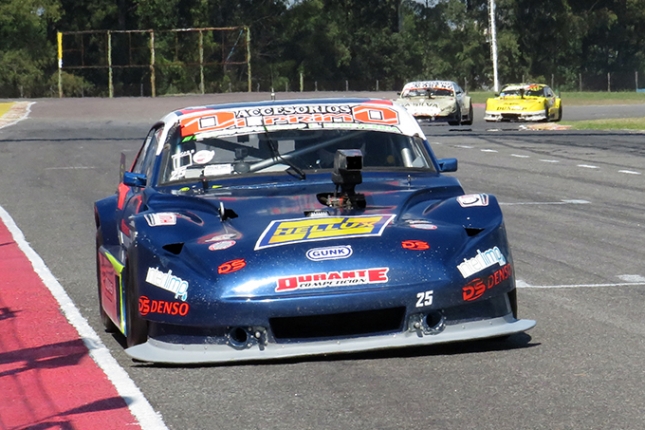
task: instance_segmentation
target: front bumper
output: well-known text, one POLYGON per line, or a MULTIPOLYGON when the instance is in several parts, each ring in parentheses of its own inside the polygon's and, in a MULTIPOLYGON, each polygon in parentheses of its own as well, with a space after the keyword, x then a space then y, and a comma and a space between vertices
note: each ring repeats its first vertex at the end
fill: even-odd
POLYGON ((185 364, 238 362, 277 359, 318 355, 355 352, 427 345, 504 336, 526 331, 534 327, 536 322, 532 320, 516 320, 510 312, 504 316, 447 325, 436 332, 427 333, 422 330, 411 330, 374 336, 288 343, 255 342, 243 349, 237 349, 221 344, 183 344, 169 343, 151 337, 146 343, 126 349, 126 353, 134 359, 147 362, 185 364))
POLYGON ((484 120, 490 122, 538 122, 547 120, 547 116, 543 110, 538 111, 527 112, 507 111, 486 111, 485 113, 484 120))

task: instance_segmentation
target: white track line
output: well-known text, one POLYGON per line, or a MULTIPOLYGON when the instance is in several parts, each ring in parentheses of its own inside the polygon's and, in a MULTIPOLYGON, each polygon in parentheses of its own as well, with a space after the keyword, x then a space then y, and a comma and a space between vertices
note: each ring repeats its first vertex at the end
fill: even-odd
POLYGON ((573 288, 587 288, 610 287, 633 286, 645 286, 645 282, 636 282, 618 283, 596 284, 581 284, 561 285, 557 285, 541 286, 531 285, 521 280, 516 280, 516 287, 519 288, 544 289, 550 289, 573 288))
POLYGON ((105 373, 125 402, 133 415, 138 421, 143 430, 168 430, 160 414, 155 411, 127 373, 117 362, 73 302, 59 282, 55 278, 42 259, 29 245, 22 232, 15 223, 11 216, 0 205, 0 218, 12 235, 15 242, 30 261, 35 271, 60 305, 61 310, 71 325, 75 327, 84 343, 89 350, 89 354, 97 364, 105 373))

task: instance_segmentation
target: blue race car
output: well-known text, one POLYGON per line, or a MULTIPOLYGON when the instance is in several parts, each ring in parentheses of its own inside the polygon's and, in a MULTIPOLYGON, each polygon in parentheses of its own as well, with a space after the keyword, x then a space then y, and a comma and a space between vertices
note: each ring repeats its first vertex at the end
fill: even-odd
POLYGON ((513 263, 500 208, 494 195, 465 193, 458 180, 441 173, 457 171, 457 159, 436 159, 417 121, 402 107, 381 99, 315 99, 240 103, 186 108, 168 114, 151 128, 129 172, 121 156, 122 180, 115 194, 95 203, 97 267, 101 319, 107 330, 123 332, 127 340, 126 353, 136 360, 161 363, 199 363, 244 361, 415 346, 484 338, 503 337, 533 328, 535 321, 518 319, 513 263))

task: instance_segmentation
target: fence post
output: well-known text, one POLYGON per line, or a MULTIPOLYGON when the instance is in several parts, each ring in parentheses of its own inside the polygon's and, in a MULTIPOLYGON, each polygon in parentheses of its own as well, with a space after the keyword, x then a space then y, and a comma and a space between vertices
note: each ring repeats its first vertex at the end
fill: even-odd
POLYGON ((156 97, 156 91, 155 68, 155 52, 154 31, 150 29, 150 48, 151 52, 150 67, 151 75, 150 73, 151 89, 151 97, 156 97))
POLYGON ((303 74, 301 71, 300 73, 300 92, 303 92, 304 88, 303 90, 304 82, 303 74))
POLYGON ((107 50, 108 50, 107 54, 108 58, 107 57, 108 63, 108 78, 109 98, 113 98, 113 72, 112 68, 111 47, 111 33, 108 29, 107 34, 107 50))
POLYGON ((63 61, 62 38, 63 34, 59 31, 57 34, 58 56, 58 88, 59 98, 63 98, 62 72, 63 61))
POLYGON ((579 91, 582 92, 583 85, 582 84, 582 73, 579 73, 579 91))
POLYGON ((199 51, 200 73, 200 90, 202 95, 205 95, 204 72, 204 67, 203 63, 204 59, 203 46, 203 34, 202 30, 199 30, 199 51))
POLYGON ((250 50, 251 42, 250 27, 246 26, 244 26, 244 28, 246 32, 246 43, 247 53, 246 58, 248 74, 248 92, 252 92, 252 85, 251 62, 251 54, 250 50))
POLYGON ((638 87, 639 89, 638 82, 638 71, 635 71, 635 86, 637 93, 638 91, 638 87))
POLYGON ((379 91, 379 81, 377 78, 376 83, 376 91, 379 91))
POLYGON ((611 92, 611 79, 610 72, 608 72, 607 75, 607 92, 611 92))
POLYGON ((317 92, 318 91, 317 82, 316 80, 314 83, 314 90, 317 92))
POLYGON ((551 81, 551 88, 553 89, 555 87, 554 82, 554 74, 552 74, 551 81))
POLYGON ((349 88, 348 84, 348 80, 346 80, 345 83, 345 91, 347 92, 349 91, 348 87, 349 88))

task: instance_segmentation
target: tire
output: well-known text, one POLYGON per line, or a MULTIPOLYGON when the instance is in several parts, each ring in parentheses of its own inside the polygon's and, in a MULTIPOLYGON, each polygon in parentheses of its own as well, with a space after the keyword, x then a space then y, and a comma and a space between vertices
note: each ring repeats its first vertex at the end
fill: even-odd
POLYGON ((473 109, 472 102, 470 102, 469 107, 469 119, 461 124, 466 125, 468 125, 469 126, 473 124, 473 109))
POLYGON ((103 308, 101 290, 101 271, 99 255, 99 249, 103 242, 102 230, 98 227, 96 234, 96 259, 97 281, 99 304, 100 319, 104 327, 106 332, 113 333, 119 331, 118 327, 116 326, 104 310, 103 308))
POLYGON ((452 126, 457 126, 461 125, 461 111, 458 106, 456 115, 455 115, 457 119, 456 121, 448 121, 448 124, 452 126))
POLYGON ((556 120, 554 121, 557 122, 561 121, 563 113, 563 109, 561 105, 558 111, 558 116, 556 120))
POLYGON ((545 107, 545 118, 544 122, 549 122, 550 120, 549 113, 549 109, 547 105, 545 103, 544 109, 545 107))
POLYGON ((142 318, 139 313, 139 302, 137 292, 136 278, 134 275, 134 264, 131 264, 131 260, 128 256, 124 270, 125 275, 126 303, 126 341, 127 347, 138 345, 146 342, 148 337, 148 322, 142 318))

